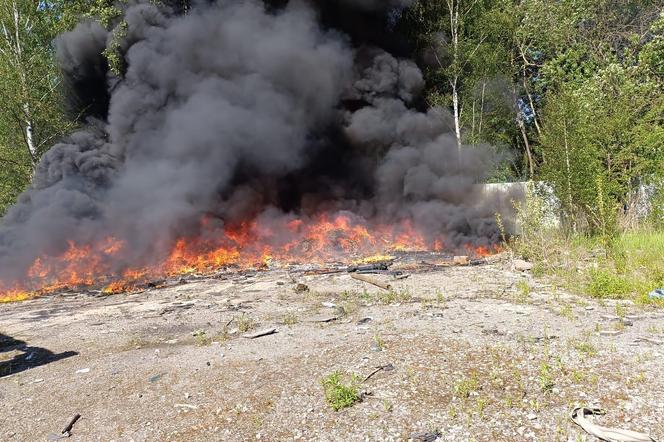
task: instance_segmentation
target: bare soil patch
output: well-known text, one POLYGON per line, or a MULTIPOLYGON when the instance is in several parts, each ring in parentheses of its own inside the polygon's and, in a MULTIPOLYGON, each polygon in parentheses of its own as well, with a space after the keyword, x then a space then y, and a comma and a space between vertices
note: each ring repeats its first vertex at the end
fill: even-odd
POLYGON ((398 280, 378 274, 394 288, 390 293, 344 274, 298 276, 294 282, 285 272, 275 271, 200 281, 128 295, 98 296, 71 293, 0 306, 0 362, 1 440, 36 441, 58 433, 77 412, 83 416, 73 427, 71 441, 130 440, 138 441, 353 440, 406 440, 417 435, 439 433, 442 441, 590 440, 568 417, 575 404, 600 406, 609 412, 599 420, 602 424, 647 432, 657 439, 664 438, 664 343, 664 313, 628 304, 601 303, 573 296, 513 268, 508 260, 487 265, 444 268, 398 280), (364 400, 335 413, 326 402, 321 379, 337 370, 363 379, 378 367, 390 365, 359 385, 364 400), (274 327, 278 332, 252 339, 244 336, 274 327))

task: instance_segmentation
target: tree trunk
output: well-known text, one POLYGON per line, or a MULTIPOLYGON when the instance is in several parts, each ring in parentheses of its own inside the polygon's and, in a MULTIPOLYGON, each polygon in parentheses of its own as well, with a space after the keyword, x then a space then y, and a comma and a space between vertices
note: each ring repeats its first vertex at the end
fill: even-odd
POLYGON ((459 103, 457 85, 458 80, 456 76, 452 82, 451 80, 452 91, 453 109, 454 119, 455 133, 457 142, 457 146, 460 151, 461 149, 461 137, 459 107, 459 103))
POLYGON ((20 84, 23 103, 22 102, 23 117, 25 126, 24 131, 24 138, 29 155, 30 154, 33 170, 36 168, 38 161, 38 154, 34 139, 34 122, 32 116, 31 108, 29 102, 28 82, 23 59, 23 50, 20 30, 21 26, 21 15, 16 1, 12 1, 12 9, 14 21, 14 33, 15 45, 14 50, 15 64, 15 68, 18 72, 21 84, 20 84))
POLYGON ((529 142, 525 128, 525 126, 521 112, 519 111, 517 118, 517 123, 521 133, 523 139, 528 162, 529 176, 529 180, 533 180, 534 176, 534 169, 533 158, 529 142))
POLYGON ((479 126, 478 131, 478 137, 481 137, 483 121, 483 116, 484 102, 485 94, 486 82, 484 81, 483 80, 482 85, 481 99, 480 108, 479 126))
POLYGON ((567 192, 568 216, 571 221, 572 232, 576 232, 576 224, 572 216, 572 196, 571 173, 571 164, 570 160, 568 140, 567 129, 567 124, 566 120, 563 127, 564 137, 564 146, 565 152, 566 170, 567 192))

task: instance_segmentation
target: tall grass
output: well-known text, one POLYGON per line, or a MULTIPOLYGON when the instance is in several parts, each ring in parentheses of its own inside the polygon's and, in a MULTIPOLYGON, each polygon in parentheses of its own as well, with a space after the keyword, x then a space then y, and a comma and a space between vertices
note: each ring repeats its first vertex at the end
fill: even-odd
POLYGON ((513 253, 531 261, 535 264, 534 273, 550 276, 563 287, 570 291, 598 298, 630 299, 638 303, 655 303, 664 306, 664 302, 648 299, 648 293, 654 289, 664 287, 664 232, 660 229, 644 228, 622 232, 614 232, 609 235, 603 234, 591 235, 567 231, 561 227, 544 222, 550 214, 545 213, 546 206, 540 197, 533 192, 528 192, 525 202, 517 207, 517 222, 520 227, 520 233, 510 241, 509 246, 513 253))

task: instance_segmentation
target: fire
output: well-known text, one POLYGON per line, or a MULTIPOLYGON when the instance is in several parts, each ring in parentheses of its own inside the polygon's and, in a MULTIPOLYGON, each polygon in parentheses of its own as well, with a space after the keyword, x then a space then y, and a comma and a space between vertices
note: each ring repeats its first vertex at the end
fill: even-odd
MULTIPOLYGON (((261 268, 300 263, 350 262, 366 261, 388 257, 390 252, 407 251, 445 251, 445 238, 429 238, 409 220, 390 224, 370 223, 352 214, 340 213, 334 215, 325 213, 310 219, 291 218, 282 220, 255 220, 215 228, 208 218, 202 218, 200 235, 181 237, 174 241, 169 253, 160 260, 141 266, 123 264, 123 253, 131 247, 126 241, 109 236, 96 243, 82 244, 68 241, 66 249, 58 256, 41 256, 35 259, 23 278, 6 286, 0 280, 0 302, 20 301, 64 289, 101 287, 101 292, 107 294, 130 292, 140 285, 152 280, 186 274, 209 274, 224 268, 261 268)), ((468 246, 468 255, 484 256, 497 252, 497 248, 468 246)))

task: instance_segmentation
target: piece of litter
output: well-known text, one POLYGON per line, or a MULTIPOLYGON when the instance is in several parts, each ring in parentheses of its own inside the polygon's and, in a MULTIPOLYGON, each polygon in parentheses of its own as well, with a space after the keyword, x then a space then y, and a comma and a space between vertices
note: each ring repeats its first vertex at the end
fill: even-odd
POLYGON ((376 369, 366 376, 363 382, 365 382, 368 380, 377 373, 381 371, 383 371, 390 372, 395 370, 393 364, 389 363, 388 364, 376 367, 376 369))
POLYGON ((322 306, 330 308, 335 308, 337 305, 335 303, 329 302, 321 302, 322 306))
POLYGON ((655 442, 655 439, 644 433, 628 430, 604 427, 595 424, 586 419, 585 415, 603 415, 607 413, 603 410, 598 408, 578 407, 572 411, 571 416, 572 421, 578 425, 589 434, 603 441, 612 442, 655 442))
POLYGON ((442 437, 442 433, 435 431, 437 432, 414 432, 409 435, 409 440, 420 442, 433 442, 442 437))
POLYGON ((81 415, 77 413, 68 423, 61 432, 60 434, 56 434, 52 433, 47 436, 47 441, 56 441, 67 438, 71 437, 71 431, 75 423, 80 419, 81 415))
POLYGON ((198 409, 198 406, 189 404, 175 404, 173 405, 177 408, 183 408, 195 410, 198 409))
POLYGON ((157 381, 162 378, 163 374, 164 373, 160 374, 154 375, 149 378, 149 382, 153 383, 157 381))
POLYGON ((652 291, 648 294, 649 299, 660 299, 664 300, 664 289, 656 289, 652 291))
POLYGON ((602 336, 615 336, 621 333, 619 330, 602 330, 598 333, 602 336))
POLYGON ((318 315, 309 318, 304 322, 321 323, 326 323, 334 321, 338 319, 338 317, 333 315, 318 315))
POLYGON ((40 378, 33 380, 32 383, 39 383, 44 382, 44 379, 40 378))
POLYGON ((643 337, 637 337, 635 340, 635 342, 646 342, 651 343, 657 345, 664 344, 664 340, 654 339, 656 338, 645 337, 641 336, 643 337))
POLYGON ((77 370, 76 373, 82 374, 90 372, 90 368, 84 368, 77 370))
POLYGON ((271 328, 269 329, 265 329, 254 333, 248 334, 242 336, 249 339, 253 339, 273 334, 278 332, 279 331, 275 328, 271 328))
POLYGON ((537 419, 537 415, 533 413, 529 413, 531 414, 528 414, 527 418, 530 420, 535 420, 537 419))
POLYGON ((69 437, 72 429, 74 425, 81 417, 81 415, 77 413, 72 418, 64 428, 61 433, 66 436, 69 437))

